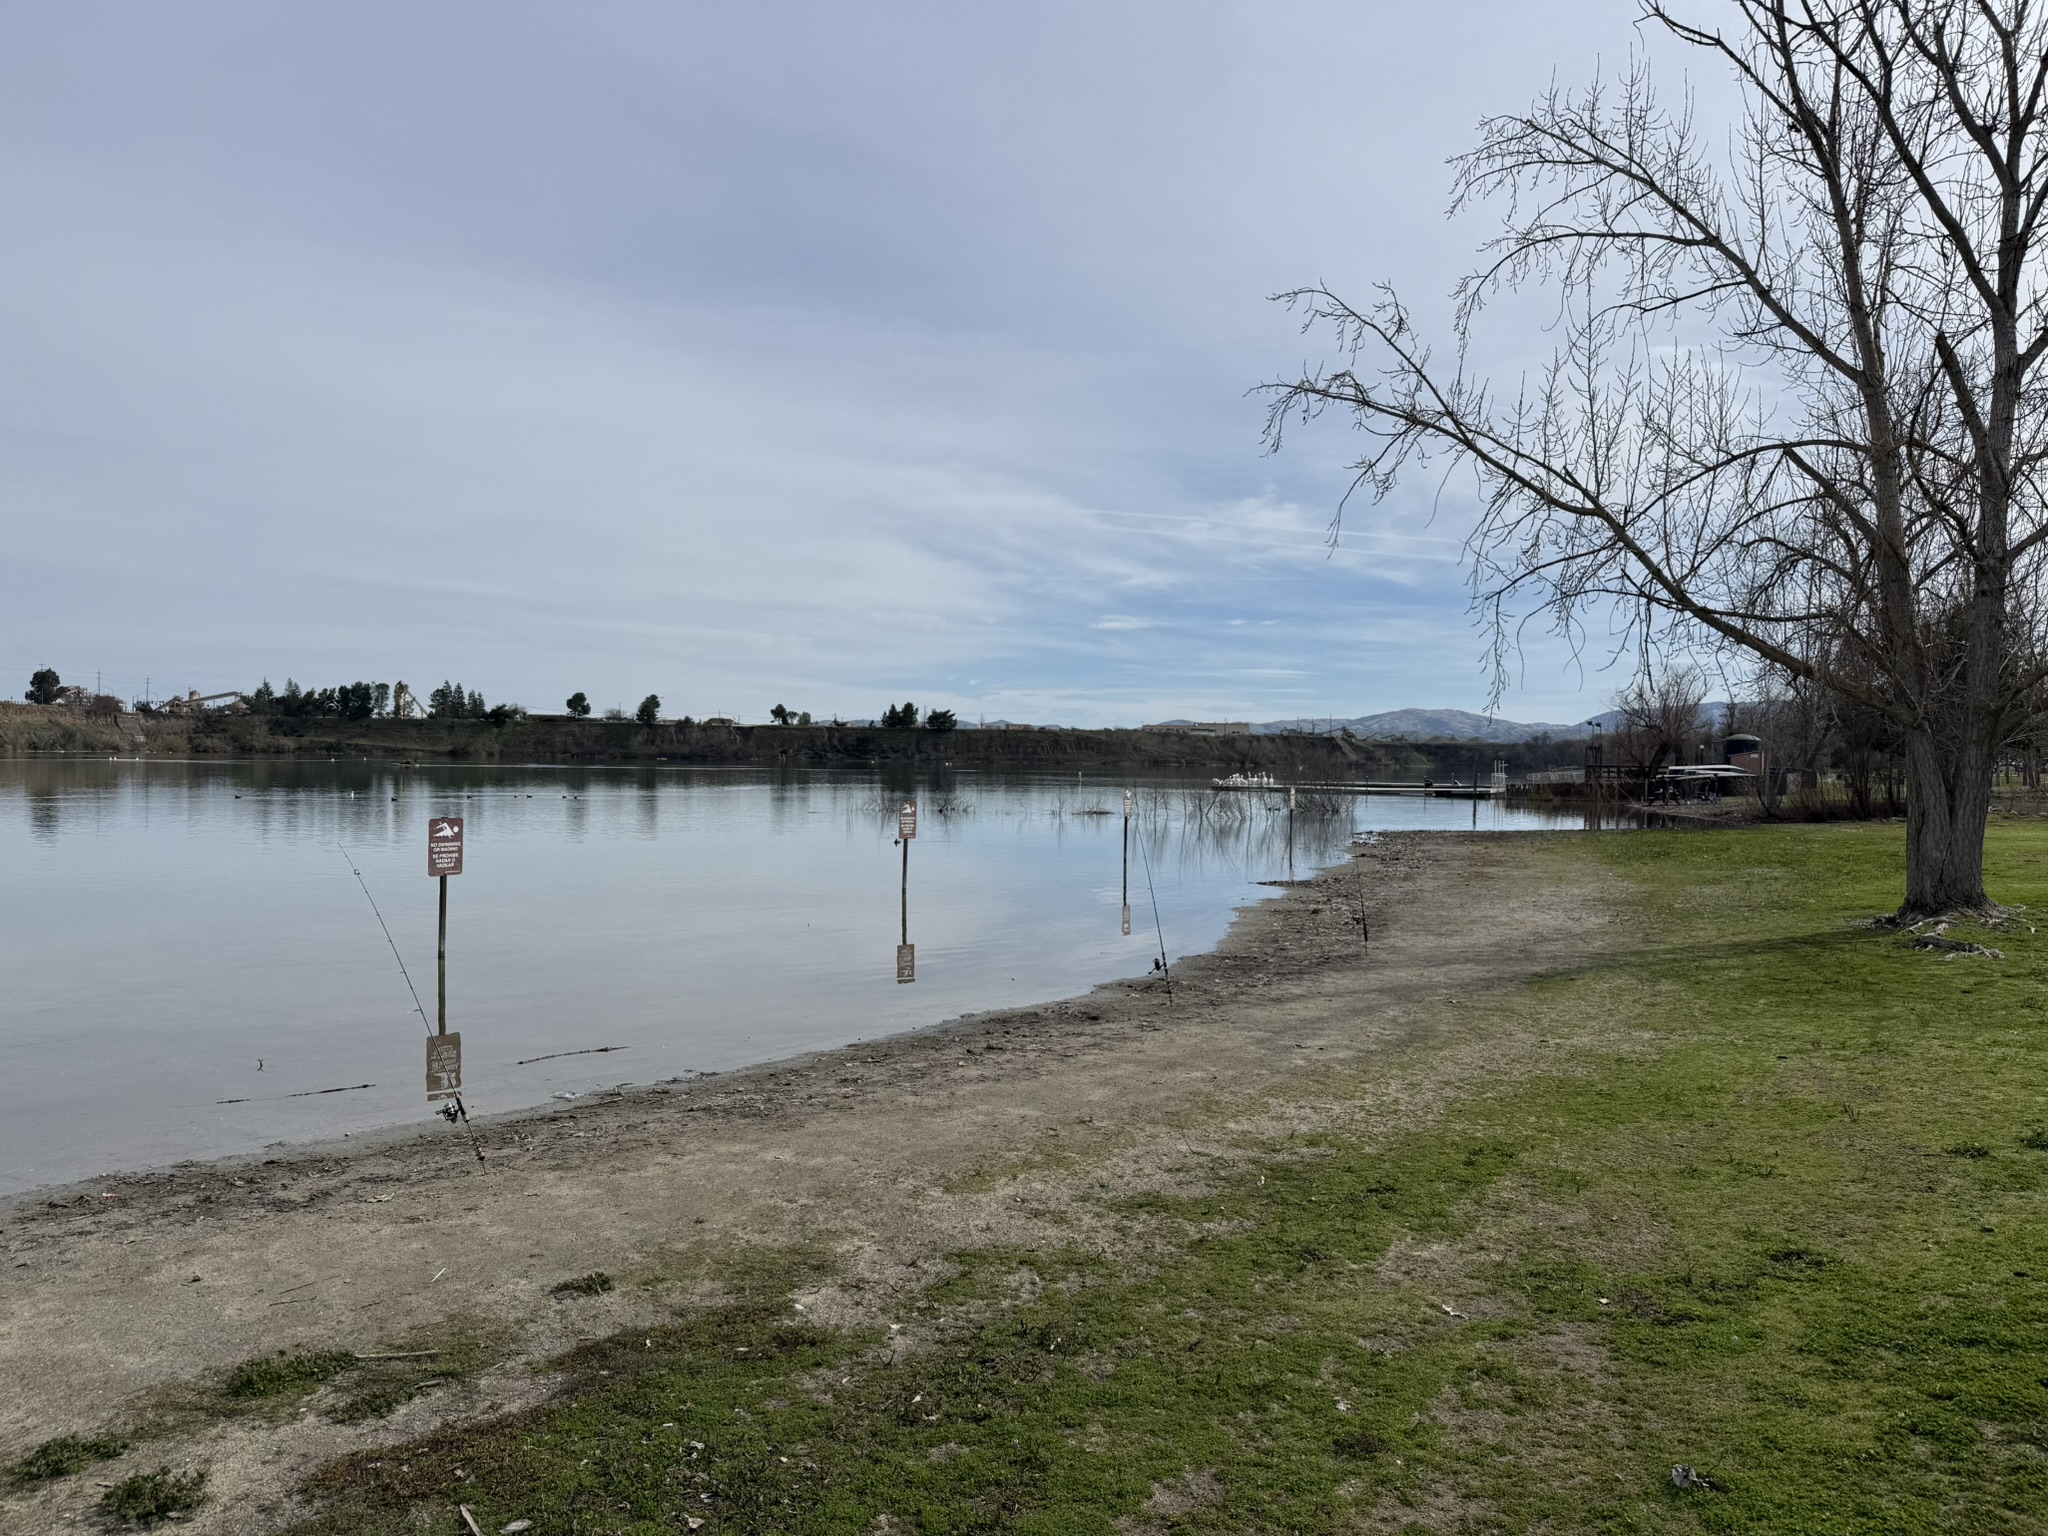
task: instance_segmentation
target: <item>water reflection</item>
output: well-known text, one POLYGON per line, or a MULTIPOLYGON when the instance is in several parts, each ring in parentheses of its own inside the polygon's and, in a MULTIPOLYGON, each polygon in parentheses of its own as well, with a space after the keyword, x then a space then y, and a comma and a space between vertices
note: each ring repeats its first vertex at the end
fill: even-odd
POLYGON ((1122 877, 1121 934, 1128 937, 1131 933, 1131 911, 1129 885, 1130 865, 1131 826, 1135 808, 1135 798, 1132 790, 1127 788, 1123 791, 1122 830, 1122 877))

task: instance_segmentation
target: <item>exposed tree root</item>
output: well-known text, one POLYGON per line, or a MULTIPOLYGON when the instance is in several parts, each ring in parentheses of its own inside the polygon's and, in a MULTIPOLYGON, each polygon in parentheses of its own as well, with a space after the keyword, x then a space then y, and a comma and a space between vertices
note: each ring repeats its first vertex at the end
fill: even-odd
MULTIPOLYGON (((2005 958, 2002 950, 1969 941, 1948 938, 1944 936, 1954 919, 1942 917, 1923 920, 1903 927, 1900 943, 1902 947, 1942 952, 1948 959, 1963 955, 1974 955, 1997 959, 2005 958)), ((1986 920, 1973 914, 1969 920, 1981 922, 1986 920)))
POLYGON ((2029 908, 2023 905, 2002 905, 1988 901, 1980 906, 1960 907, 1936 913, 1913 913, 1905 909, 1873 919, 1870 926, 1891 929, 1914 936, 1929 928, 1937 935, 1952 923, 1966 922, 1996 930, 2037 932, 2035 926, 2024 917, 2029 908))

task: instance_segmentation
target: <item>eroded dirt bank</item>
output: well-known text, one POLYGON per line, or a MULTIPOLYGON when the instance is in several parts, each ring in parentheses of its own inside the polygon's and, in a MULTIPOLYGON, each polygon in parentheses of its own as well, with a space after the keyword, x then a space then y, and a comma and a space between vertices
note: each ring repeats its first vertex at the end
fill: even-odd
POLYGON ((884 1320, 963 1246, 1086 1238, 1084 1191, 1172 1182, 1197 1150, 1224 1156, 1243 1128, 1281 1116, 1411 1124, 1488 1074, 1511 1071, 1523 1043, 1489 1011, 1487 1000, 1537 974, 1574 967, 1614 940, 1592 863, 1566 857, 1557 836, 1390 836, 1338 869, 1242 914, 1219 949, 1176 968, 1172 997, 1158 980, 1113 984, 1066 1003, 965 1017, 934 1030, 759 1069, 479 1122, 488 1162, 480 1168, 462 1134, 441 1126, 256 1159, 101 1179, 0 1203, 0 1453, 8 1461, 51 1436, 123 1426, 175 1424, 89 1472, 0 1497, 0 1530, 99 1529, 93 1505, 103 1485, 143 1466, 207 1467, 211 1499, 187 1530, 272 1530, 302 1510, 292 1491, 323 1460, 461 1416, 513 1408, 553 1389, 531 1366, 579 1339, 611 1333, 708 1294, 752 1246, 808 1247, 830 1256, 832 1277, 800 1300, 822 1322, 884 1320), (397 1352, 454 1335, 492 1340, 490 1368, 417 1396, 387 1416, 343 1424, 318 1411, 216 1415, 194 1410, 191 1386, 276 1349, 397 1352), (572 1303, 550 1294, 562 1278, 600 1269, 635 1283, 572 1303), (1341 1072, 1348 1086, 1320 1100, 1319 1076, 1341 1072))

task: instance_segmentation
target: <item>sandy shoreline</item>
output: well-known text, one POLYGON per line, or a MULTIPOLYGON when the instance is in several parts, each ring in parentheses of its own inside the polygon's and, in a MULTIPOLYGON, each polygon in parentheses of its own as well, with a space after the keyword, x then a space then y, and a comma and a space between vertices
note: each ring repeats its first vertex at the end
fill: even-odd
POLYGON ((1177 965, 1173 998, 1158 979, 1113 983, 1066 1002, 967 1016, 932 1029, 688 1083, 656 1086, 480 1120, 484 1167, 459 1129, 410 1127, 259 1156, 104 1178, 0 1201, 0 1373, 16 1389, 0 1401, 0 1455, 10 1459, 50 1436, 148 1420, 186 1384, 275 1349, 377 1350, 484 1319, 505 1339, 497 1365, 366 1423, 341 1425, 319 1415, 194 1419, 92 1472, 0 1498, 0 1531, 90 1530, 98 1483, 146 1465, 207 1465, 215 1496, 189 1529, 267 1531, 304 1512, 290 1492, 322 1460, 417 1433, 451 1417, 513 1409, 552 1389, 530 1366, 580 1339, 611 1333, 719 1291, 721 1268, 753 1244, 829 1253, 834 1277, 801 1299, 819 1321, 873 1322, 930 1281, 946 1252, 983 1243, 1076 1240, 1080 1187, 1162 1180, 1199 1145, 1228 1146, 1233 1127, 1313 1101, 1318 1075, 1385 1063, 1386 1094, 1330 1111, 1398 1118, 1425 1113, 1449 1080, 1489 1071, 1483 998, 1598 950, 1611 934, 1589 870, 1557 857, 1554 835, 1429 833, 1390 836, 1306 885, 1243 911, 1216 950, 1177 965), (636 1283, 572 1307, 549 1295, 557 1280, 599 1267, 636 1283), (1361 896, 1373 941, 1359 942, 1361 896))

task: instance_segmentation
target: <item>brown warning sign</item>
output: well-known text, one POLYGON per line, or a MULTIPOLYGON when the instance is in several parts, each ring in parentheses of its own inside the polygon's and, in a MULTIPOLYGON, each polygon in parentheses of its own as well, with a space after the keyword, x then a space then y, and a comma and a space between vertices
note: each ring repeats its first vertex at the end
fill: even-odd
POLYGON ((428 829, 428 872, 430 876, 460 875, 463 871, 464 819, 457 815, 431 818, 428 829))
POLYGON ((898 984, 909 984, 915 982, 915 944, 904 943, 898 946, 896 952, 896 980, 898 984))
POLYGON ((900 803, 899 814, 899 838, 905 841, 913 839, 917 836, 917 803, 913 800, 906 800, 900 803))
POLYGON ((459 1032, 427 1036, 426 1081, 427 1097, 430 1101, 458 1096, 461 1087, 461 1037, 459 1032))

